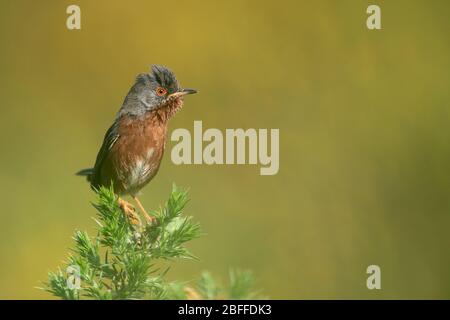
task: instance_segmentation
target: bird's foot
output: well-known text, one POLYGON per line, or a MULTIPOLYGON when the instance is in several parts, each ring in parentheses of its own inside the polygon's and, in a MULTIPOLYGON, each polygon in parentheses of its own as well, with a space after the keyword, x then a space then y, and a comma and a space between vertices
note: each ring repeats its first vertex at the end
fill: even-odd
POLYGON ((150 215, 146 212, 144 210, 143 214, 146 220, 149 225, 153 225, 156 224, 157 221, 156 218, 150 215))
POLYGON ((157 222, 156 218, 148 214, 144 207, 142 205, 138 198, 135 196, 133 196, 134 199, 141 212, 145 218, 148 224, 151 225, 155 225, 157 222))
POLYGON ((140 225, 141 223, 140 219, 134 208, 131 204, 124 200, 120 198, 119 197, 118 202, 119 206, 125 215, 133 225, 140 225))

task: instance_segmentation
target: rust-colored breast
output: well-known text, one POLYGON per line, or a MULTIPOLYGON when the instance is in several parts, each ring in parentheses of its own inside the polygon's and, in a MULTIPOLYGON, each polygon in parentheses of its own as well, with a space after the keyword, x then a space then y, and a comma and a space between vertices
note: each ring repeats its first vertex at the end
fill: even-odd
POLYGON ((101 176, 104 184, 108 184, 112 179, 115 191, 119 194, 129 194, 134 195, 155 176, 159 168, 164 152, 167 128, 167 123, 166 119, 162 119, 156 112, 152 112, 139 117, 131 116, 123 116, 119 121, 118 133, 119 137, 112 147, 102 168, 101 176))

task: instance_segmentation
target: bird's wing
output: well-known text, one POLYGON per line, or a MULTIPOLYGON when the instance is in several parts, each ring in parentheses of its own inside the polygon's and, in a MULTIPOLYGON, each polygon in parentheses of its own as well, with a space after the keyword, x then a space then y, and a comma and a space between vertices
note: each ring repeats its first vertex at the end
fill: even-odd
POLYGON ((113 124, 107 131, 104 138, 103 143, 98 153, 94 167, 94 175, 92 181, 93 186, 98 186, 100 183, 100 172, 104 161, 107 157, 111 149, 116 141, 118 140, 119 136, 118 129, 119 125, 119 121, 117 119, 113 124))

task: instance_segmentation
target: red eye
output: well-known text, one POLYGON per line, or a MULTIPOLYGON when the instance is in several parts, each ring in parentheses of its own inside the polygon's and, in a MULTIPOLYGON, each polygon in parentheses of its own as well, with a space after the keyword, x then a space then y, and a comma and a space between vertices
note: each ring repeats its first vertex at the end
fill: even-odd
POLYGON ((159 86, 156 90, 157 95, 160 96, 164 96, 167 92, 168 91, 164 88, 160 87, 159 86))

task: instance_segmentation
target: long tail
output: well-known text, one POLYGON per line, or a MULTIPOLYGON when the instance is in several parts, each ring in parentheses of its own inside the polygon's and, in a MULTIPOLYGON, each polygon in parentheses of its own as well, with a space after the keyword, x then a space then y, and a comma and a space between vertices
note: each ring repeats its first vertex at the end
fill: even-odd
POLYGON ((91 178, 94 172, 94 169, 92 168, 86 168, 88 169, 83 169, 77 172, 76 175, 79 176, 85 176, 88 181, 90 182, 91 180, 91 178))

